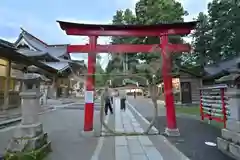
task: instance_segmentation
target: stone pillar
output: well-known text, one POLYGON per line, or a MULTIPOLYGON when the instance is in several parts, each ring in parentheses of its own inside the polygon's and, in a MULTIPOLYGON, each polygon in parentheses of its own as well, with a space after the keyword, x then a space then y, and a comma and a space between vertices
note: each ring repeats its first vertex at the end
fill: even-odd
POLYGON ((42 95, 40 98, 40 104, 42 105, 46 105, 47 103, 47 98, 48 94, 47 96, 48 92, 48 85, 44 83, 43 82, 40 86, 40 88, 42 95))
POLYGON ((8 108, 9 104, 9 88, 11 76, 11 62, 9 59, 6 66, 6 74, 4 84, 5 84, 4 87, 4 100, 3 111, 4 111, 8 108))
POLYGON ((63 97, 66 98, 68 97, 68 89, 69 88, 65 87, 63 89, 63 97))
POLYGON ((228 104, 230 112, 230 116, 229 116, 226 124, 226 128, 222 129, 222 136, 217 138, 217 142, 218 148, 219 149, 224 153, 236 159, 240 159, 240 89, 235 87, 236 88, 228 88, 227 95, 229 98, 228 104))
POLYGON ((49 97, 56 99, 57 97, 57 80, 55 76, 54 75, 52 82, 52 84, 50 88, 50 94, 51 96, 49 97))
POLYGON ((40 89, 40 81, 45 80, 40 76, 42 75, 34 74, 25 74, 23 80, 23 89, 20 95, 22 99, 21 108, 22 116, 22 120, 19 126, 16 128, 15 133, 13 137, 13 140, 9 143, 7 151, 9 153, 5 155, 13 154, 11 155, 13 155, 20 152, 28 154, 33 151, 35 150, 48 151, 50 150, 50 143, 47 139, 47 133, 44 133, 42 124, 39 120, 39 116, 38 114, 40 110, 40 107, 39 100, 41 96, 40 89))

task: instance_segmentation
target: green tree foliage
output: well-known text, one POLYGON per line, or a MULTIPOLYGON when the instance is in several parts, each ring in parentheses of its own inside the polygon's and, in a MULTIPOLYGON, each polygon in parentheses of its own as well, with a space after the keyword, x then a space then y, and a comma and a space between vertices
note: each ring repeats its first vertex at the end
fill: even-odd
POLYGON ((101 57, 100 55, 97 55, 96 70, 95 75, 96 73, 95 78, 95 83, 97 87, 101 87, 105 85, 105 72, 102 68, 101 63, 100 65, 101 57))
MULTIPOLYGON (((180 2, 178 2, 174 0, 140 0, 136 5, 135 10, 138 24, 143 24, 147 25, 165 23, 181 22, 185 19, 182 17, 188 13, 183 9, 183 8, 180 2)), ((150 44, 160 44, 160 40, 158 36, 154 37, 148 37, 140 39, 139 38, 139 43, 150 44)), ((150 59, 154 59, 160 56, 159 52, 154 53, 156 54, 144 54, 144 53, 139 55, 139 58, 148 62, 153 61, 150 59)), ((182 39, 178 36, 172 36, 168 38, 171 43, 182 43, 182 39)), ((173 56, 175 60, 180 59, 179 54, 174 54, 173 56)))
MULTIPOLYGON (((136 57, 137 54, 131 53, 132 54, 118 53, 112 53, 111 55, 111 59, 108 64, 106 70, 106 72, 113 76, 118 73, 123 73, 124 68, 124 64, 128 63, 128 67, 134 70, 136 62, 137 64, 138 62, 138 61, 136 57)), ((136 18, 133 13, 130 9, 126 9, 125 11, 120 10, 116 11, 116 13, 113 17, 112 23, 116 25, 122 25, 124 24, 129 25, 136 24, 136 18)), ((134 43, 134 39, 137 39, 134 37, 128 37, 114 36, 116 37, 112 37, 112 44, 129 44, 134 43)))
MULTIPOLYGON (((143 24, 148 25, 152 24, 167 23, 183 21, 183 16, 187 14, 182 7, 181 3, 177 2, 174 0, 140 0, 135 7, 135 15, 128 9, 124 11, 117 11, 113 18, 113 24, 143 24)), ((139 53, 137 54, 128 54, 128 62, 130 70, 135 73, 139 72, 136 67, 139 64, 138 59, 144 62, 141 62, 147 64, 160 58, 160 51, 153 51, 152 54, 139 53)), ((141 37, 143 38, 135 37, 112 37, 112 44, 120 44, 127 43, 134 44, 132 43, 143 44, 160 44, 160 40, 158 36, 154 37, 141 37)), ((120 63, 118 56, 114 54, 107 68, 114 68, 114 62, 111 61, 115 61, 122 64, 122 60, 120 63)), ((171 36, 168 40, 172 43, 183 43, 182 39, 178 36, 171 36)), ((180 54, 175 53, 174 60, 180 59, 180 54)), ((125 59, 123 54, 120 59, 125 59)))
POLYGON ((239 41, 240 39, 240 3, 236 1, 214 0, 208 4, 208 15, 201 13, 198 15, 197 19, 199 23, 195 32, 193 35, 194 40, 193 43, 194 50, 193 54, 195 65, 200 65, 205 66, 206 64, 217 63, 223 60, 230 59, 234 57, 239 55, 240 49, 239 41))
POLYGON ((196 20, 200 22, 196 25, 196 29, 192 35, 194 37, 192 46, 194 49, 194 54, 190 55, 186 55, 190 58, 188 60, 187 58, 187 63, 192 63, 188 65, 200 65, 204 66, 209 63, 210 60, 211 62, 210 49, 210 43, 212 39, 212 37, 209 32, 209 28, 208 17, 207 15, 201 12, 198 16, 196 20), (193 59, 190 59, 191 58, 193 59))

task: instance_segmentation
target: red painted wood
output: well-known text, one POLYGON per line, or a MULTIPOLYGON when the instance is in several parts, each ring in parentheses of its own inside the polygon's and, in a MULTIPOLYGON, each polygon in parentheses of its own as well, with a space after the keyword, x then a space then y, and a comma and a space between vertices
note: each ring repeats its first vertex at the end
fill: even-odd
POLYGON ((150 36, 154 36, 159 35, 157 36, 170 35, 186 35, 190 33, 191 32, 191 28, 186 28, 168 29, 149 30, 141 30, 143 31, 135 30, 114 30, 106 30, 108 31, 100 30, 94 30, 84 29, 72 28, 68 28, 70 29, 66 29, 66 34, 69 35, 75 35, 98 36, 137 36, 141 37, 150 36))
MULTIPOLYGON (((92 52, 91 51, 88 55, 88 74, 91 74, 87 76, 86 90, 89 91, 95 91, 95 79, 94 75, 96 67, 96 53, 92 52)), ((93 127, 93 123, 94 109, 94 103, 89 103, 85 102, 85 107, 84 127, 84 131, 92 131, 93 127)), ((96 47, 97 41, 97 37, 93 36, 91 36, 90 38, 89 36, 90 46, 89 44, 90 49, 94 51, 96 47)))
POLYGON ((94 111, 94 103, 85 103, 85 108, 84 112, 85 110, 84 119, 84 130, 85 132, 90 131, 94 130, 93 129, 93 114, 92 114, 94 111))
POLYGON ((225 88, 221 88, 221 98, 222 108, 223 120, 224 124, 224 128, 226 128, 227 114, 227 112, 225 100, 225 88))
POLYGON ((172 77, 170 73, 171 73, 172 63, 170 54, 168 52, 168 47, 167 49, 168 43, 168 37, 166 36, 162 36, 160 39, 162 46, 162 51, 161 53, 163 61, 162 67, 162 71, 164 86, 164 91, 166 108, 167 122, 167 128, 170 129, 177 129, 176 119, 175 110, 173 93, 172 88, 172 77))
MULTIPOLYGON (((111 44, 109 45, 98 45, 96 46, 96 50, 91 50, 89 45, 69 45, 67 48, 67 52, 70 53, 87 53, 91 52, 100 53, 138 53, 138 52, 149 53, 153 52, 153 50, 157 50, 158 45, 160 48, 163 46, 155 44, 151 45, 148 45, 126 44, 111 45, 111 44)), ((168 51, 171 52, 188 52, 191 50, 191 46, 187 44, 168 44, 168 51)))
POLYGON ((160 36, 166 34, 172 35, 181 34, 189 34, 191 30, 195 27, 197 23, 196 21, 190 22, 186 22, 172 23, 166 24, 146 25, 112 25, 92 24, 87 24, 75 23, 69 22, 57 21, 62 29, 63 30, 65 30, 68 35, 84 35, 89 36, 93 35, 98 36, 160 36))

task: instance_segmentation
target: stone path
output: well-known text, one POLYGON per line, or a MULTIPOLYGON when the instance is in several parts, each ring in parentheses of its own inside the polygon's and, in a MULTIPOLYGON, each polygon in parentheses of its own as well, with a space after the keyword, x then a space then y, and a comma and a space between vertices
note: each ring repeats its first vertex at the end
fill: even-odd
MULTIPOLYGON (((154 145, 147 136, 121 136, 119 137, 115 137, 115 159, 118 160, 123 160, 121 159, 128 160, 151 160, 156 159, 161 160, 163 159, 160 153, 155 147, 154 145)), ((115 130, 117 131, 132 132, 142 132, 144 131, 139 123, 129 109, 127 107, 125 112, 121 111, 120 112, 120 108, 117 104, 115 110, 116 113, 115 118, 115 130)), ((116 99, 115 103, 119 103, 120 99, 116 99)))

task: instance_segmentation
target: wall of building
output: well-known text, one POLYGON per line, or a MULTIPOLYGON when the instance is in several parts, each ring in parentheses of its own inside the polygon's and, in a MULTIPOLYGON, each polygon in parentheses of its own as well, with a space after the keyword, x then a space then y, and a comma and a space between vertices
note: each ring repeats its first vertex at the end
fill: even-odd
MULTIPOLYGON (((23 75, 22 71, 11 68, 11 72, 8 92, 9 96, 9 104, 8 108, 14 107, 18 107, 20 105, 19 88, 20 84, 17 78, 23 75)), ((6 66, 8 62, 7 60, 1 59, 0 60, 0 105, 1 107, 4 103, 4 93, 6 82, 6 78, 7 74, 6 70, 6 66)))
POLYGON ((200 99, 199 88, 203 87, 202 86, 202 79, 200 78, 195 77, 187 73, 181 72, 180 75, 180 83, 183 82, 190 82, 191 86, 191 90, 192 100, 193 103, 199 103, 200 99))

